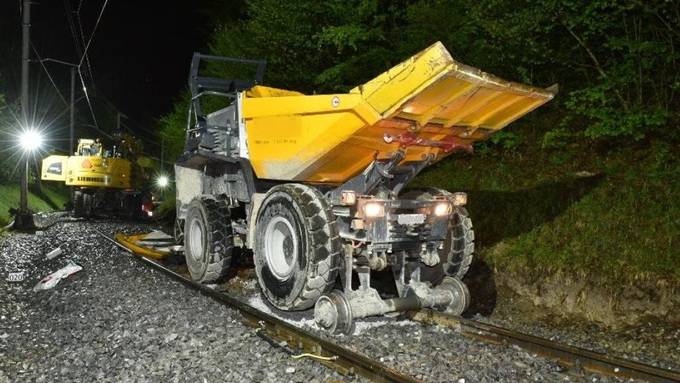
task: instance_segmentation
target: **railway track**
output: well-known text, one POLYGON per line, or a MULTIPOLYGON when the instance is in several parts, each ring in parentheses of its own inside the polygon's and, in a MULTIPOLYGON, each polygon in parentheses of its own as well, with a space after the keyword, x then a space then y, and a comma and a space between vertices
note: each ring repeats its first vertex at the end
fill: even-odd
MULTIPOLYGON (((97 229, 99 235, 132 255, 141 262, 166 274, 178 281, 241 313, 244 318, 244 323, 256 329, 258 336, 296 357, 309 357, 345 375, 358 375, 377 382, 417 382, 420 381, 367 356, 330 341, 247 304, 229 295, 191 281, 187 275, 177 272, 155 261, 137 254, 97 229)), ((446 314, 432 310, 427 309, 407 314, 410 319, 426 324, 435 324, 460 330, 462 334, 490 343, 517 345, 526 350, 556 362, 568 370, 571 375, 582 375, 586 372, 625 379, 633 378, 651 382, 680 382, 680 372, 657 367, 555 342, 550 340, 521 333, 489 324, 446 314)))
POLYGON ((516 345, 526 350, 554 361, 566 368, 573 374, 580 375, 586 372, 625 379, 638 379, 651 382, 680 382, 680 372, 661 368, 584 349, 525 334, 489 324, 460 317, 451 316, 431 310, 423 310, 410 314, 411 319, 428 324, 436 324, 460 329, 461 333, 488 342, 516 345))
POLYGON ((136 256, 138 260, 151 267, 160 271, 186 285, 241 313, 246 324, 257 329, 258 336, 263 337, 278 346, 285 342, 287 350, 297 357, 310 357, 327 366, 345 375, 359 375, 376 382, 389 382, 412 383, 420 381, 391 368, 380 362, 342 346, 333 343, 310 332, 292 325, 272 315, 263 312, 233 297, 192 281, 186 276, 176 272, 148 258, 139 256, 110 237, 98 230, 98 234, 128 252, 136 256))

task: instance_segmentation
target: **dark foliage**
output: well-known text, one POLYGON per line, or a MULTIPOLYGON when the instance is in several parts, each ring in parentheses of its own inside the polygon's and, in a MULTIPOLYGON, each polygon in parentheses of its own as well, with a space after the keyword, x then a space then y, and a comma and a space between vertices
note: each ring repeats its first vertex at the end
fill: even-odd
MULTIPOLYGON (((562 90, 550 114, 559 114, 560 120, 541 128, 545 147, 560 147, 575 141, 628 143, 650 138, 677 139, 676 129, 672 129, 678 118, 677 95, 680 85, 678 40, 680 36, 680 4, 672 1, 605 1, 551 0, 542 2, 497 0, 439 0, 395 1, 361 0, 319 2, 306 0, 283 2, 271 0, 246 0, 239 11, 240 21, 229 20, 220 24, 220 12, 212 22, 217 25, 209 45, 210 53, 229 56, 268 59, 266 84, 310 93, 345 91, 371 78, 392 65, 440 39, 458 60, 510 79, 541 86, 559 83, 562 90)), ((178 108, 161 121, 165 136, 181 138, 184 108, 178 108)), ((511 134, 495 138, 493 143, 509 149, 517 146, 522 139, 511 134)), ((213 74, 229 76, 234 72, 212 67, 213 74)))

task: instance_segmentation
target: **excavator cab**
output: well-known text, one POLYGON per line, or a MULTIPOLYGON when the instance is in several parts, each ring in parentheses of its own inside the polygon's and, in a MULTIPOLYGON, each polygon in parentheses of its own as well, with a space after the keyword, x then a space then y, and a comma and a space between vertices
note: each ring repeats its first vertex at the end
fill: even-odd
POLYGON ((97 156, 104 157, 104 150, 101 142, 99 138, 95 139, 79 139, 77 148, 76 155, 85 157, 92 156, 97 156))

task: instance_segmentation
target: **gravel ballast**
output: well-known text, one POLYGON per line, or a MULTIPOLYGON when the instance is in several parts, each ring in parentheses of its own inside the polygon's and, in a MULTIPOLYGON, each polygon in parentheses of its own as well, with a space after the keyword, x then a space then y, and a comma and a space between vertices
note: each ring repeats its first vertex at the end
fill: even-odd
MULTIPOLYGON (((57 223, 50 228, 34 234, 15 233, 0 239, 0 344, 0 382, 29 381, 173 381, 212 382, 216 381, 299 382, 351 381, 352 377, 343 376, 310 359, 294 359, 287 353, 257 336, 255 330, 242 324, 240 315, 195 291, 140 263, 100 236, 95 228, 110 236, 117 232, 151 231, 154 227, 147 225, 77 221, 57 223), (52 290, 34 292, 33 287, 40 279, 66 265, 71 260, 84 269, 62 281, 52 290), (5 277, 16 271, 24 271, 23 282, 8 282, 5 277), (44 256, 59 246, 63 253, 47 261, 44 256)), ((401 318, 378 317, 358 320, 353 336, 330 335, 315 327, 312 311, 289 313, 276 310, 264 301, 250 270, 245 270, 216 289, 227 289, 248 303, 326 338, 378 360, 402 372, 427 382, 511 382, 550 381, 605 382, 619 380, 593 375, 574 375, 552 362, 515 347, 488 343, 466 337, 453 329, 436 326, 427 326, 401 318)))
POLYGON ((510 292, 504 292, 505 296, 501 300, 491 316, 474 315, 474 319, 535 336, 586 349, 670 370, 680 371, 680 328, 678 324, 653 320, 644 320, 633 326, 629 325, 618 328, 612 328, 580 318, 567 318, 554 314, 548 309, 533 306, 527 299, 517 296, 510 292))
POLYGON ((151 227, 120 223, 65 222, 34 234, 13 234, 2 238, 0 252, 0 382, 112 381, 207 382, 224 381, 291 382, 313 382, 353 380, 308 359, 296 360, 258 337, 253 329, 242 324, 237 313, 149 268, 145 267, 100 237, 93 229, 97 228, 110 235, 118 231, 132 232, 151 227), (81 271, 62 281, 51 290, 34 292, 33 287, 40 279, 67 264, 70 260, 83 267, 81 271), (24 282, 7 282, 7 274, 20 270, 24 271, 24 282), (44 255, 58 246, 62 247, 63 255, 44 262, 44 255))

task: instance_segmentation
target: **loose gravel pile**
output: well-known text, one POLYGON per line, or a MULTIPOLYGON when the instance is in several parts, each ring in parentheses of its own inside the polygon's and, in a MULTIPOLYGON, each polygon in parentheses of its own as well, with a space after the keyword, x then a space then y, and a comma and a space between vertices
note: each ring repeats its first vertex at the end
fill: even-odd
POLYGON ((192 290, 139 263, 96 234, 95 227, 110 235, 118 231, 132 232, 151 227, 120 223, 62 222, 36 234, 12 234, 1 239, 0 256, 0 382, 114 381, 205 382, 225 381, 302 382, 342 381, 349 379, 309 359, 295 360, 286 353, 257 337, 253 329, 241 324, 239 315, 192 290), (84 269, 62 281, 52 290, 33 292, 33 286, 46 275, 66 265, 71 260, 84 269), (25 279, 21 282, 6 282, 7 273, 23 270, 25 279), (45 254, 60 245, 64 253, 50 261, 44 261, 45 254))

